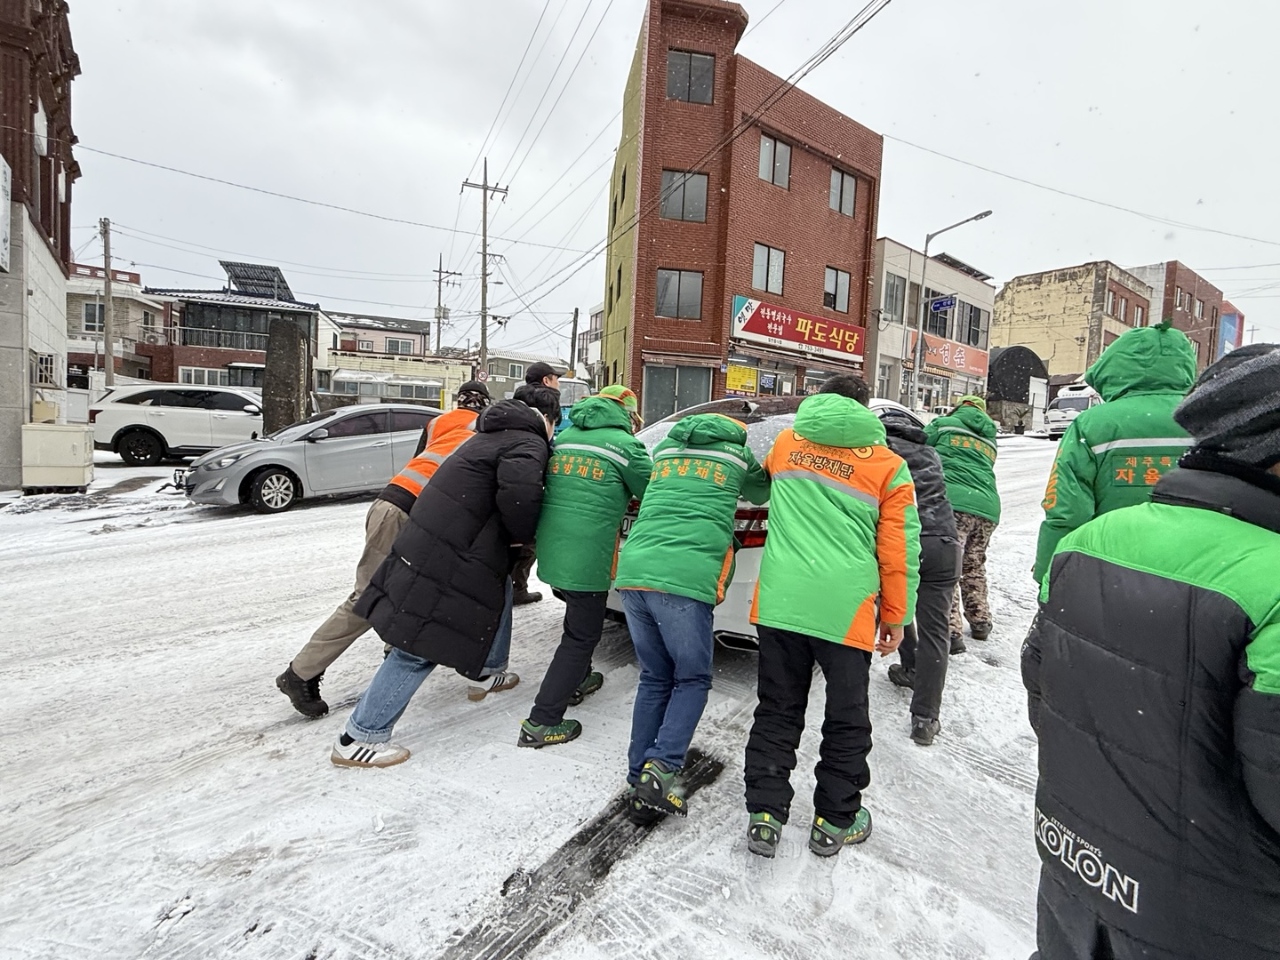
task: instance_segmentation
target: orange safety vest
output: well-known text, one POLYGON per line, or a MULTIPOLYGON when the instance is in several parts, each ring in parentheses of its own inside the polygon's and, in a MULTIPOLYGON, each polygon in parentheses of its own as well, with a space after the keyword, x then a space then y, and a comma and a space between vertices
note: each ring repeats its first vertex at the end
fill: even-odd
POLYGON ((459 408, 431 419, 426 429, 427 442, 423 451, 412 459, 399 474, 390 482, 408 491, 416 498, 442 463, 464 442, 475 434, 475 425, 478 415, 476 411, 464 408, 459 408))

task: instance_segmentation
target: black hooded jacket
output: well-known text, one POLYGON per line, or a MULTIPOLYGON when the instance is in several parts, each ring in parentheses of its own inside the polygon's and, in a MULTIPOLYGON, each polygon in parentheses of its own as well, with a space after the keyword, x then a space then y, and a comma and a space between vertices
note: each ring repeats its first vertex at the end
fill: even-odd
POLYGON ((887 416, 882 419, 890 449, 906 461, 916 490, 917 506, 921 528, 921 535, 958 539, 953 509, 948 499, 941 460, 935 449, 928 445, 925 432, 903 417, 887 416))
POLYGON ((355 608, 357 615, 367 619, 385 642, 409 653, 475 677, 480 674, 500 623, 513 544, 530 544, 534 540, 542 502, 544 474, 549 452, 545 421, 537 411, 514 399, 497 403, 479 414, 475 435, 444 462, 414 504, 407 523, 355 608))
POLYGON ((1275 960, 1280 951, 1280 670, 1280 479, 1192 454, 1157 483, 1150 503, 1109 512, 1068 535, 1053 558, 1038 616, 1022 649, 1022 670, 1040 750, 1034 833, 1044 867, 1041 884, 1061 893, 1057 920, 1041 929, 1041 956, 1088 956, 1066 941, 1077 936, 1088 946, 1100 935, 1137 942, 1151 957, 1193 960, 1275 960), (1081 917, 1080 923, 1064 921, 1067 909, 1081 917))

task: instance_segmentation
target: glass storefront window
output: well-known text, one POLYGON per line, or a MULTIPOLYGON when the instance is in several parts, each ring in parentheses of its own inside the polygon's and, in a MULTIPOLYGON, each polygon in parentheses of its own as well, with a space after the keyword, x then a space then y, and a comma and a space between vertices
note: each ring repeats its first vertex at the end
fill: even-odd
POLYGON ((643 416, 646 421, 651 423, 670 415, 678 410, 709 401, 711 397, 711 386, 712 370, 703 367, 667 366, 646 364, 644 368, 643 416))

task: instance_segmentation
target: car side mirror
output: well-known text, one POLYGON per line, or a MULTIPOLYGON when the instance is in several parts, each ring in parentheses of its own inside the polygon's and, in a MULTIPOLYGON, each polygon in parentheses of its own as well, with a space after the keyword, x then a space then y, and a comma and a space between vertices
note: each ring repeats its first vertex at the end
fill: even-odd
POLYGON ((317 441, 325 439, 329 436, 329 431, 325 428, 318 428, 308 435, 307 439, 311 442, 317 441))
POLYGON ((244 412, 251 414, 257 414, 261 412, 260 407, 254 404, 248 404, 244 406, 244 412))

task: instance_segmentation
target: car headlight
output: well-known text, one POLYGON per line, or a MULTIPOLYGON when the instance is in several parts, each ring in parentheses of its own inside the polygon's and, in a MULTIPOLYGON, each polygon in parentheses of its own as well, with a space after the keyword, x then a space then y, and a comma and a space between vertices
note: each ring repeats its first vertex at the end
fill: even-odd
POLYGON ((203 465, 208 469, 215 470, 224 469, 237 462, 247 455, 247 453, 236 453, 217 458, 210 461, 203 465))

